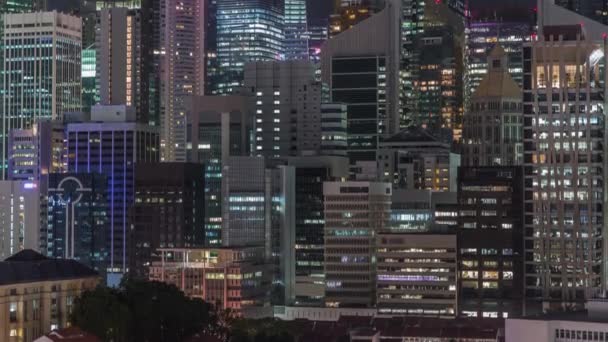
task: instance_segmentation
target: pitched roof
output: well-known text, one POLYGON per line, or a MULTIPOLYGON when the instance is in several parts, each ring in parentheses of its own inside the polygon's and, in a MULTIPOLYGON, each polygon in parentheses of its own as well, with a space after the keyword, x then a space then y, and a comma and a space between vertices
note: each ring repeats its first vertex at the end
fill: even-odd
POLYGON ((83 331, 77 327, 69 327, 67 328, 53 331, 49 333, 44 336, 33 341, 36 342, 57 342, 61 341, 78 342, 101 342, 101 339, 95 336, 90 334, 83 331))
MULTIPOLYGON (((492 68, 490 64, 489 70, 472 95, 473 99, 487 97, 510 97, 517 98, 522 97, 522 91, 518 84, 513 79, 506 68, 492 68)), ((506 53, 500 45, 496 45, 491 51, 489 55, 489 60, 500 59, 504 59, 506 53)))
POLYGON ((382 141, 387 142, 439 142, 439 140, 434 136, 426 130, 422 128, 414 126, 410 126, 391 136, 382 141))
POLYGON ((74 260, 68 259, 54 259, 48 258, 32 250, 24 250, 0 262, 0 285, 35 282, 52 280, 71 279, 87 277, 93 277, 99 275, 96 271, 74 260))

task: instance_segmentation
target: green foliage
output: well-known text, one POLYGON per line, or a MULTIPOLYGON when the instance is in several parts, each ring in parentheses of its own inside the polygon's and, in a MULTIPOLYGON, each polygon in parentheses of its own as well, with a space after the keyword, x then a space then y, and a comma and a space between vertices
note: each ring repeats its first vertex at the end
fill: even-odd
POLYGON ((217 318, 211 306, 200 299, 192 299, 187 297, 177 287, 163 283, 126 279, 117 290, 104 287, 99 287, 92 291, 85 293, 76 300, 74 309, 70 318, 71 322, 82 329, 98 336, 104 341, 115 342, 139 341, 144 342, 169 342, 182 341, 187 337, 199 332, 213 330, 216 325, 217 318))
POLYGON ((234 319, 230 327, 229 340, 231 342, 296 342, 295 332, 291 331, 290 328, 289 322, 272 319, 253 320, 249 319, 234 319))

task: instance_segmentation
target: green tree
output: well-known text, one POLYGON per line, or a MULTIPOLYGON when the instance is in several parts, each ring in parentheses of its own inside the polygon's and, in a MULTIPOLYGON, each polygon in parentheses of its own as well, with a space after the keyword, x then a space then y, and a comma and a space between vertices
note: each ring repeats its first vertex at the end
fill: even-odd
POLYGON ((176 287, 165 283, 126 279, 118 289, 99 287, 93 291, 85 293, 82 297, 76 300, 71 319, 74 325, 99 336, 104 340, 112 342, 134 341, 149 342, 182 341, 187 337, 199 332, 208 331, 214 331, 217 318, 211 305, 199 299, 194 299, 187 297, 176 287))

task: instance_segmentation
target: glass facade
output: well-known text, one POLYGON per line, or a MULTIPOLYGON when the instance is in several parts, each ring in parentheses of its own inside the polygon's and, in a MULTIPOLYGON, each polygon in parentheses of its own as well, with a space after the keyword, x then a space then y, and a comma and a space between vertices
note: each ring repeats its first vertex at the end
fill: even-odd
POLYGON ((2 175, 5 179, 6 168, 8 132, 13 129, 29 128, 36 119, 56 119, 61 120, 65 112, 76 112, 81 110, 81 19, 53 12, 45 12, 40 15, 24 14, 3 15, 5 37, 2 52, 2 79, 0 85, 0 95, 3 99, 2 106, 3 121, 0 125, 0 143, 2 175), (30 25, 37 25, 36 29, 23 30, 30 25))
POLYGON ((608 0, 555 0, 555 3, 568 9, 576 12, 582 15, 604 24, 608 24, 608 0))
POLYGON ((310 306, 322 306, 323 302, 324 267, 324 212, 323 181, 329 181, 329 170, 325 168, 304 168, 296 167, 296 217, 295 258, 296 290, 295 305, 310 306), (306 289, 299 292, 300 285, 306 289), (319 288, 317 293, 310 288, 319 288))
POLYGON ((488 59, 489 54, 496 44, 500 44, 507 54, 508 72, 521 88, 523 84, 523 61, 521 56, 524 43, 530 40, 534 30, 531 24, 527 22, 470 22, 465 30, 464 83, 465 109, 470 105, 471 97, 473 93, 489 70, 488 59))
POLYGON ((285 41, 284 45, 285 51, 285 60, 308 60, 309 56, 309 41, 310 35, 307 28, 307 7, 306 0, 285 0, 284 14, 285 22, 284 27, 285 41))
POLYGON ((212 94, 222 94, 231 93, 235 87, 242 86, 244 66, 247 62, 280 60, 284 59, 284 13, 282 0, 251 0, 247 1, 235 0, 217 0, 217 55, 219 68, 216 82, 212 94))
POLYGON ((348 153, 352 163, 361 160, 376 160, 376 151, 380 136, 386 134, 388 125, 387 102, 387 75, 386 58, 382 56, 373 57, 333 58, 332 63, 331 102, 347 104, 348 132, 348 153))
MULTIPOLYGON (((67 130, 68 170, 75 173, 84 172, 88 173, 95 172, 102 174, 108 178, 108 185, 105 192, 109 202, 108 207, 108 250, 109 256, 107 272, 113 274, 124 274, 128 269, 128 209, 134 201, 134 172, 135 164, 139 162, 155 162, 159 160, 159 136, 154 128, 133 123, 84 123, 82 124, 69 124, 67 130)), ((109 284, 113 281, 108 278, 109 284)))
POLYGON ((46 232, 44 243, 47 257, 74 259, 104 274, 106 270, 109 255, 108 242, 108 220, 109 210, 106 190, 107 186, 107 178, 101 174, 93 173, 54 173, 49 175, 48 193, 47 226, 42 229, 46 232))
POLYGON ((99 103, 100 99, 99 90, 97 86, 97 81, 96 64, 97 60, 96 55, 96 51, 94 46, 90 46, 89 48, 82 50, 81 60, 82 80, 82 108, 84 112, 90 112, 92 106, 99 103))
POLYGON ((400 124, 406 126, 413 124, 417 113, 416 106, 417 101, 415 87, 416 81, 418 77, 418 73, 420 56, 417 54, 420 50, 416 48, 416 42, 419 35, 423 33, 423 26, 425 3, 417 0, 401 0, 402 11, 401 22, 401 71, 400 69, 401 89, 400 98, 402 105, 402 110, 400 124))
MULTIPOLYGON (((189 153, 195 153, 199 155, 195 158, 190 155, 187 160, 195 160, 204 164, 205 180, 205 246, 220 246, 222 241, 221 238, 222 214, 222 186, 221 125, 218 121, 217 123, 199 123, 198 130, 187 129, 190 132, 198 132, 198 145, 189 150, 189 153)), ((241 141, 241 125, 237 123, 230 124, 230 155, 241 155, 241 147, 243 143, 249 143, 241 141)))
POLYGON ((523 236, 522 169, 518 167, 482 167, 478 168, 459 168, 458 206, 459 214, 457 233, 459 246, 458 258, 459 280, 459 314, 465 317, 498 318, 517 317, 522 315, 523 281, 523 236))

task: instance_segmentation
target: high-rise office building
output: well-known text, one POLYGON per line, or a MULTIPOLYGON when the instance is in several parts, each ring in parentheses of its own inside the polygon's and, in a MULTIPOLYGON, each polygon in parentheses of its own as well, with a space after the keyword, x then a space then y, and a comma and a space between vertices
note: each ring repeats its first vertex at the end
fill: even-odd
POLYGON ((30 181, 7 181, 0 181, 0 259, 6 258, 25 249, 39 250, 40 222, 40 191, 37 183, 30 181))
POLYGON ((143 15, 140 9, 114 8, 104 8, 99 13, 96 43, 96 52, 95 56, 97 65, 96 76, 98 80, 99 95, 100 105, 125 105, 133 107, 136 113, 137 122, 148 123, 148 84, 145 77, 146 65, 149 61, 146 57, 145 50, 148 46, 142 35, 143 15))
POLYGON ((604 0, 553 0, 557 6, 558 5, 603 24, 608 24, 608 1, 604 0))
POLYGON ((295 259, 287 262, 295 264, 295 300, 293 304, 297 306, 324 306, 323 300, 325 288, 324 265, 324 205, 323 182, 339 180, 348 176, 348 158, 332 156, 333 157, 296 157, 287 159, 288 165, 295 167, 295 259))
POLYGON ((337 103, 321 103, 321 155, 346 156, 347 154, 347 107, 345 104, 337 103))
POLYGON ((211 95, 216 91, 217 87, 216 85, 219 81, 219 76, 220 72, 217 52, 218 48, 217 41, 217 4, 218 0, 209 0, 206 4, 205 35, 205 83, 204 91, 205 95, 211 95))
POLYGON ((248 63, 245 67, 245 79, 244 83, 247 89, 251 91, 251 107, 255 109, 254 132, 254 154, 259 156, 272 157, 292 156, 318 153, 321 147, 321 106, 322 84, 315 80, 315 66, 309 61, 285 61, 283 62, 264 62, 248 63))
POLYGON ((205 197, 204 206, 205 222, 204 226, 205 236, 205 245, 216 247, 221 245, 222 210, 222 167, 230 156, 246 156, 249 152, 251 119, 248 96, 233 96, 207 96, 193 97, 189 103, 187 112, 188 122, 187 161, 203 164, 205 176, 205 197))
POLYGON ((109 180, 105 196, 109 199, 108 210, 108 240, 109 258, 107 271, 109 284, 116 284, 128 269, 128 241, 130 228, 128 224, 128 209, 134 202, 134 174, 137 163, 142 162, 159 162, 159 137, 158 130, 154 127, 134 122, 135 116, 134 112, 125 106, 98 106, 93 108, 92 121, 88 123, 71 123, 67 125, 66 134, 68 157, 68 171, 75 173, 90 173, 94 172, 102 174, 109 180))
POLYGON ((81 37, 82 23, 80 18, 53 12, 39 12, 20 14, 3 14, 4 31, 3 70, 0 92, 2 99, 2 125, 0 129, 0 158, 2 178, 6 179, 8 148, 8 134, 12 129, 29 129, 33 122, 40 119, 62 120, 64 113, 80 111, 81 107, 81 37))
POLYGON ((166 161, 186 161, 186 103, 189 96, 204 95, 205 75, 205 51, 204 47, 206 10, 205 1, 193 0, 184 0, 177 5, 169 0, 161 0, 160 29, 160 74, 161 138, 161 160, 166 161))
POLYGON ((358 161, 375 161, 377 149, 381 138, 397 132, 399 128, 399 110, 400 18, 400 4, 388 3, 383 10, 348 30, 327 41, 322 48, 322 60, 321 64, 323 81, 329 85, 331 103, 345 103, 348 107, 348 154, 353 165, 358 161))
POLYGON ((336 13, 330 16, 329 29, 329 37, 332 38, 356 25, 361 22, 369 18, 374 12, 372 8, 368 5, 358 4, 348 5, 342 6, 336 10, 336 13))
POLYGON ((42 228, 41 246, 44 253, 49 257, 68 259, 73 259, 94 269, 101 274, 105 274, 109 259, 108 237, 108 221, 110 213, 107 178, 99 173, 51 173, 49 177, 48 184, 47 211, 46 226, 42 228))
POLYGON ((12 130, 9 135, 8 164, 8 171, 7 178, 11 180, 19 180, 40 181, 44 182, 43 178, 50 173, 61 173, 66 171, 66 157, 64 141, 65 137, 64 128, 62 123, 55 121, 40 121, 33 124, 30 129, 22 129, 12 130))
POLYGON ((273 298, 273 303, 282 305, 294 303, 295 299, 294 287, 295 283, 295 172, 293 167, 284 165, 274 166, 269 163, 262 157, 230 157, 223 166, 222 179, 222 245, 226 247, 245 247, 256 246, 264 248, 267 261, 272 264, 273 272, 273 290, 277 294, 273 298))
POLYGON ((376 287, 377 295, 377 306, 379 315, 407 315, 441 317, 455 317, 457 313, 457 293, 456 289, 457 277, 457 242, 455 233, 443 233, 396 233, 380 232, 377 237, 377 283, 376 287))
POLYGON ((462 144, 463 148, 462 164, 466 166, 519 165, 523 162, 523 153, 522 132, 523 119, 522 92, 519 86, 510 75, 507 68, 508 57, 501 45, 496 45, 488 57, 488 71, 471 97, 470 104, 465 113, 463 127, 464 131, 462 144))
POLYGON ((309 59, 317 64, 320 60, 320 54, 322 45, 329 37, 329 18, 334 12, 334 4, 329 1, 320 2, 315 0, 306 0, 307 6, 307 22, 308 30, 307 28, 309 52, 309 59))
POLYGON ((553 304, 560 305, 567 303, 580 304, 600 293, 604 284, 602 264, 605 260, 603 241, 605 228, 604 207, 605 189, 604 148, 605 120, 603 112, 606 76, 603 70, 607 62, 604 42, 598 41, 580 25, 545 26, 540 28, 539 36, 524 48, 524 126, 525 213, 524 220, 525 244, 525 284, 527 312, 549 307, 553 304))
POLYGON ((535 33, 533 24, 525 16, 519 21, 491 21, 483 20, 477 21, 473 18, 469 19, 465 31, 464 72, 464 98, 465 108, 470 107, 471 97, 489 70, 488 59, 490 53, 496 44, 500 44, 507 56, 507 65, 505 66, 514 81, 521 87, 523 86, 523 68, 522 51, 524 43, 530 40, 535 33))
POLYGON ((324 182, 324 233, 325 307, 373 307, 376 302, 376 235, 390 225, 391 185, 387 183, 365 182, 324 182))
POLYGON ((275 61, 284 59, 284 5, 282 0, 251 0, 247 1, 233 0, 217 0, 217 55, 219 68, 215 88, 211 91, 215 94, 226 94, 243 85, 245 64, 249 62, 264 61, 275 61))
POLYGON ((394 189, 392 193, 391 217, 390 226, 386 231, 393 233, 427 233, 442 225, 436 219, 437 210, 451 206, 455 207, 457 201, 456 192, 442 192, 431 190, 394 189))
POLYGON ((377 154, 376 172, 375 177, 384 182, 392 183, 395 189, 447 191, 456 191, 457 185, 457 170, 460 165, 460 155, 453 153, 450 144, 440 140, 426 130, 412 126, 384 140, 380 144, 377 154))
POLYGON ((0 6, 0 13, 23 13, 32 12, 39 8, 39 4, 37 0, 5 0, 0 6))
POLYGON ((129 213, 131 242, 129 264, 130 275, 148 279, 148 268, 152 261, 159 260, 157 252, 158 248, 187 248, 202 247, 204 243, 204 220, 205 176, 202 164, 188 163, 139 163, 136 167, 134 176, 135 198, 129 213))
POLYGON ((464 167, 459 169, 458 207, 459 213, 457 231, 459 249, 457 255, 459 275, 458 280, 459 297, 458 304, 459 315, 467 317, 490 318, 499 318, 516 317, 522 315, 524 279, 523 274, 523 182, 521 167, 480 167, 468 168, 464 167))
POLYGON ((90 113, 92 107, 95 105, 100 103, 99 88, 97 82, 97 52, 94 44, 82 49, 81 67, 82 85, 82 111, 86 113, 90 113))
POLYGON ((309 39, 307 13, 307 5, 306 0, 284 0, 284 33, 285 37, 284 46, 285 60, 309 60, 309 39))
POLYGON ((416 82, 418 78, 418 73, 420 69, 419 63, 422 59, 419 55, 420 49, 416 46, 420 35, 424 32, 424 28, 425 2, 414 0, 397 0, 401 2, 400 17, 400 54, 401 58, 400 65, 400 99, 403 108, 401 113, 400 124, 406 126, 413 124, 418 124, 415 117, 419 112, 416 107, 418 100, 416 96, 416 82))
POLYGON ((414 110, 408 114, 409 124, 416 126, 436 129, 445 128, 452 130, 453 140, 460 140, 462 119, 460 115, 461 101, 461 88, 462 84, 458 73, 457 60, 457 54, 460 53, 454 43, 453 31, 448 25, 437 25, 425 28, 424 33, 418 33, 414 43, 409 49, 415 49, 418 60, 416 74, 412 87, 415 95, 407 107, 414 110))

